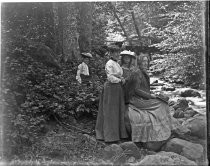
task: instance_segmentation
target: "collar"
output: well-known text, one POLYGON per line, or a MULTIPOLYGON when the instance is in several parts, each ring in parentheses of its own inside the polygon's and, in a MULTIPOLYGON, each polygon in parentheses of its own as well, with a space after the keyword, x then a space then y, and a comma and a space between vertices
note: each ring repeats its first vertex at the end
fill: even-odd
POLYGON ((130 70, 130 68, 123 66, 120 67, 124 69, 130 70))
POLYGON ((112 57, 110 59, 116 62, 117 62, 117 59, 116 59, 112 57))
POLYGON ((82 62, 83 65, 88 65, 84 62, 82 62))

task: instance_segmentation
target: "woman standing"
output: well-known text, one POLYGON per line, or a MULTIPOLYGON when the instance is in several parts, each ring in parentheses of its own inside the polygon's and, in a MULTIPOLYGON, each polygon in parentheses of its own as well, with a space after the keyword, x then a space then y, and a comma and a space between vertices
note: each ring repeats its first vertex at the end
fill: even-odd
MULTIPOLYGON (((125 103, 125 108, 126 106, 125 113, 125 121, 126 129, 128 133, 131 133, 131 126, 129 121, 128 112, 128 102, 129 104, 128 98, 128 94, 129 92, 127 88, 126 89, 127 80, 129 79, 130 75, 136 66, 137 65, 136 62, 136 58, 135 53, 130 51, 125 50, 120 53, 121 59, 121 66, 123 70, 123 77, 125 78, 125 82, 123 86, 124 95, 125 103)), ((130 136, 129 134, 129 138, 130 140, 130 136)))
POLYGON ((119 64, 118 65, 117 61, 119 57, 119 50, 118 48, 113 46, 111 50, 110 60, 106 63, 105 68, 107 76, 107 80, 105 84, 104 85, 103 91, 100 97, 99 108, 95 131, 96 129, 96 138, 99 140, 103 140, 106 142, 113 142, 120 141, 120 139, 129 137, 128 136, 125 126, 124 113, 125 110, 124 97, 122 86, 122 84, 124 81, 123 75, 123 71, 119 64))
POLYGON ((155 95, 150 94, 150 86, 149 75, 147 74, 147 70, 149 66, 149 58, 147 54, 143 54, 145 55, 140 56, 139 62, 139 69, 132 73, 127 85, 126 85, 129 92, 128 96, 129 100, 128 114, 131 125, 131 132, 132 130, 131 136, 133 142, 141 142, 145 145, 150 149, 154 150, 158 150, 164 141, 166 141, 171 135, 171 119, 167 102, 164 102, 155 97, 155 95))
MULTIPOLYGON (((123 70, 123 78, 125 78, 125 83, 126 85, 126 81, 129 77, 131 73, 134 69, 136 66, 136 58, 135 53, 130 51, 125 50, 120 53, 121 59, 121 66, 123 70)), ((128 93, 126 89, 125 90, 125 86, 122 87, 124 87, 125 99, 125 103, 128 103, 128 99, 125 97, 127 97, 126 93, 128 93)))

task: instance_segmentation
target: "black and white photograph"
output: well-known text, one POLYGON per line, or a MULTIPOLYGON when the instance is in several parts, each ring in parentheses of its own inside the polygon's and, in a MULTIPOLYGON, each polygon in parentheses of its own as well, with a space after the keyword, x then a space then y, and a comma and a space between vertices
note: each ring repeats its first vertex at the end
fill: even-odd
POLYGON ((210 117, 208 112, 210 92, 208 87, 210 66, 209 45, 209 2, 204 0, 150 1, 47 1, 1 1, 1 57, 0 130, 0 166, 47 166, 96 165, 148 166, 169 165, 208 166, 210 153, 208 138, 210 134, 209 130, 210 126, 208 121, 210 117))

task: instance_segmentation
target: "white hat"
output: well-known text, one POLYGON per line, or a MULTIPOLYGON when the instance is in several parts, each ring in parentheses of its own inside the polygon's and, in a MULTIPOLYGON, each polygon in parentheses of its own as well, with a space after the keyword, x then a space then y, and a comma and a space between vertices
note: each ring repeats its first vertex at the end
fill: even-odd
POLYGON ((132 56, 134 59, 136 57, 134 52, 130 51, 131 50, 127 51, 129 50, 125 50, 120 53, 121 56, 126 55, 132 56))
POLYGON ((81 55, 88 58, 92 58, 92 55, 89 53, 81 53, 81 55))

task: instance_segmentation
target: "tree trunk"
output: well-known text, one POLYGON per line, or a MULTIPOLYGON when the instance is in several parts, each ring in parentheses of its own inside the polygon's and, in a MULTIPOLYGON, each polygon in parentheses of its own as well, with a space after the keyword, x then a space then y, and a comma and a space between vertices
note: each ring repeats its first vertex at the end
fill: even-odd
POLYGON ((77 2, 79 13, 79 17, 78 28, 79 36, 78 40, 79 44, 80 52, 89 52, 91 51, 91 47, 92 29, 92 10, 93 4, 90 2, 79 2, 78 4, 77 2))
POLYGON ((136 31, 139 39, 139 41, 141 44, 142 46, 141 39, 141 34, 138 27, 137 22, 135 18, 134 11, 131 12, 132 16, 132 17, 136 31))
POLYGON ((125 29, 122 24, 116 12, 116 10, 113 4, 112 5, 110 1, 110 3, 111 7, 115 17, 117 20, 121 28, 124 33, 124 34, 130 45, 132 45, 132 44, 129 38, 127 33, 126 33, 125 29))
POLYGON ((57 11, 58 17, 57 19, 59 20, 55 20, 58 25, 56 25, 57 32, 58 42, 57 52, 63 55, 64 54, 63 49, 63 20, 64 16, 63 7, 63 3, 56 3, 57 5, 57 11))
POLYGON ((56 46, 57 48, 57 52, 63 55, 59 58, 65 62, 70 60, 74 57, 77 57, 79 54, 79 49, 77 38, 78 38, 77 25, 77 15, 78 15, 75 4, 74 2, 67 3, 63 2, 64 3, 54 3, 54 21, 55 29, 57 40, 58 41, 56 46))
POLYGON ((53 51, 57 54, 62 54, 62 50, 61 49, 62 47, 60 43, 62 42, 60 42, 61 40, 59 34, 59 27, 58 29, 59 23, 59 17, 58 10, 59 8, 58 3, 53 2, 53 11, 54 27, 54 46, 53 51))

